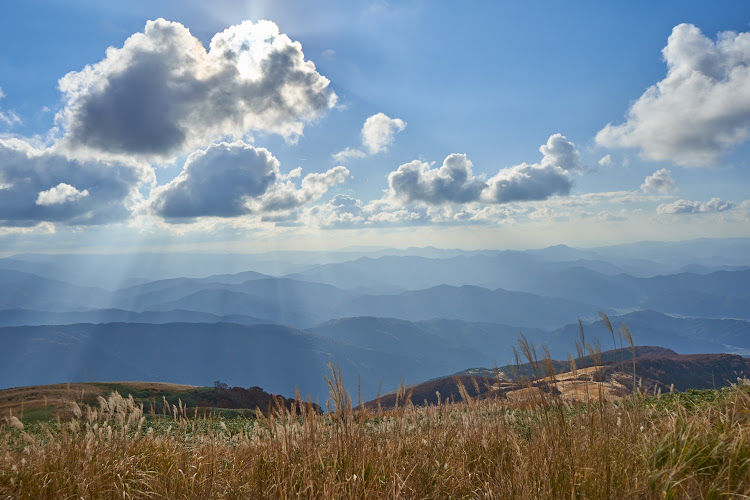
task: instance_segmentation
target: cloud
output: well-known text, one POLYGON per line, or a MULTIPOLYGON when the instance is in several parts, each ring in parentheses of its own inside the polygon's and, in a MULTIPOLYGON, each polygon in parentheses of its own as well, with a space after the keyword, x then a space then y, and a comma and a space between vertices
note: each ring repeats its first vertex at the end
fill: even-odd
POLYGON ((347 147, 347 148, 331 156, 336 161, 342 163, 347 161, 351 159, 356 159, 363 158, 367 156, 365 152, 358 149, 347 147))
POLYGON ((736 207, 735 203, 724 201, 718 198, 712 198, 711 200, 704 202, 690 201, 681 199, 670 203, 659 205, 656 210, 660 214, 685 214, 708 213, 715 213, 727 211, 736 207))
POLYGON ((44 149, 37 148, 20 139, 0 139, 0 226, 32 226, 44 221, 72 225, 90 225, 110 223, 123 220, 130 216, 131 210, 140 199, 139 187, 153 181, 153 171, 147 167, 119 162, 101 162, 69 158, 54 148, 44 149))
POLYGON ((285 176, 280 173, 278 160, 266 149, 254 147, 242 142, 213 144, 206 149, 194 152, 188 156, 181 174, 169 183, 153 189, 148 204, 151 212, 166 219, 190 219, 209 216, 227 218, 268 211, 289 210, 320 198, 331 186, 344 181, 349 173, 345 167, 336 167, 325 172, 308 174, 301 180, 301 188, 297 188, 292 179, 300 176, 301 170, 295 169, 285 176))
POLYGON ((299 189, 290 181, 283 183, 276 184, 263 196, 257 201, 250 204, 251 211, 263 212, 270 211, 288 210, 296 208, 309 202, 317 200, 333 186, 345 182, 349 175, 349 170, 342 166, 337 166, 323 173, 310 173, 303 178, 299 189))
POLYGON ((644 157, 651 160, 670 160, 682 166, 701 166, 715 164, 722 154, 750 138, 750 33, 723 32, 713 41, 701 33, 698 28, 690 24, 680 24, 674 28, 662 53, 668 68, 666 77, 648 89, 628 110, 625 123, 618 125, 609 124, 596 135, 596 143, 608 147, 640 148, 644 157))
POLYGON ((344 162, 351 159, 357 159, 387 151, 389 147, 393 142, 396 134, 404 130, 407 124, 402 120, 397 118, 393 119, 381 112, 371 116, 366 119, 361 130, 361 136, 362 146, 367 152, 360 149, 348 147, 341 151, 332 155, 333 159, 339 162, 344 162))
POLYGON ((676 185, 671 175, 670 170, 663 168, 658 170, 651 175, 646 177, 643 184, 640 186, 641 190, 647 193, 660 193, 667 194, 675 192, 677 190, 676 185))
MULTIPOLYGON (((4 111, 0 110, 0 124, 4 123, 9 126, 13 126, 13 125, 21 123, 21 119, 17 114, 12 111, 4 111)), ((5 95, 1 87, 0 88, 0 100, 6 96, 5 95)))
POLYGON ((397 198, 407 203, 418 201, 430 204, 455 203, 464 203, 478 200, 482 192, 486 187, 486 183, 472 174, 472 164, 464 154, 450 154, 439 168, 433 168, 427 163, 417 160, 402 165, 388 175, 388 181, 391 193, 397 198))
POLYGON ((598 162, 599 167, 600 166, 610 166, 614 163, 610 154, 603 156, 598 162))
POLYGON ((65 183, 61 183, 47 190, 39 192, 36 202, 37 205, 47 206, 52 205, 74 202, 82 198, 89 196, 88 190, 84 190, 80 191, 71 185, 65 183))
POLYGON ((397 118, 393 119, 381 112, 367 118, 361 130, 362 144, 366 147, 370 154, 375 154, 386 151, 393 142, 395 135, 405 129, 407 124, 402 120, 397 118))
POLYGON ((450 154, 438 169, 422 161, 415 161, 402 165, 388 176, 390 196, 404 203, 420 202, 431 204, 483 202, 493 204, 499 204, 512 202, 544 200, 555 195, 568 195, 572 186, 572 172, 581 172, 582 166, 576 146, 560 134, 553 134, 540 150, 544 156, 539 164, 523 164, 501 170, 487 181, 475 176, 472 171, 472 164, 464 154, 450 154))
POLYGON ((294 142, 303 132, 305 123, 317 119, 326 110, 335 105, 336 95, 329 87, 329 80, 319 74, 312 62, 306 61, 300 44, 281 33, 273 22, 261 21, 256 24, 247 21, 214 35, 208 52, 183 24, 158 19, 147 23, 144 32, 135 34, 126 40, 122 48, 109 48, 103 60, 80 71, 67 74, 59 82, 65 106, 56 118, 65 130, 63 141, 71 150, 86 150, 101 154, 133 155, 146 159, 167 158, 225 137, 241 138, 254 131, 279 134, 294 142))
POLYGON ((544 167, 558 167, 568 172, 580 172, 583 167, 577 150, 574 143, 568 141, 566 137, 559 133, 550 136, 546 144, 542 145, 538 150, 544 155, 540 163, 544 167))
POLYGON ((568 171, 558 166, 546 166, 538 164, 523 164, 502 170, 488 181, 488 186, 483 199, 491 203, 504 203, 524 201, 535 201, 544 200, 554 195, 567 196, 573 184, 568 171))
POLYGON ((364 204, 358 199, 342 194, 337 194, 328 202, 311 207, 306 215, 307 223, 316 225, 325 228, 335 228, 354 227, 359 226, 366 222, 366 215, 363 211, 364 204))

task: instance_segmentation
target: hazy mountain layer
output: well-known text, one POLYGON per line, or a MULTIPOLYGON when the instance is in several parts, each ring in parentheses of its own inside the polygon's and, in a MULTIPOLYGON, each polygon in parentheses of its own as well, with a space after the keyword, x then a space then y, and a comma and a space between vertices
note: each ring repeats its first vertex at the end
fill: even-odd
POLYGON ((234 386, 261 386, 272 392, 294 394, 295 388, 325 403, 327 388, 324 379, 329 361, 341 367, 351 393, 356 395, 359 378, 363 398, 374 398, 382 382, 382 391, 393 390, 402 379, 414 382, 459 369, 469 361, 449 348, 394 353, 351 345, 283 326, 271 325, 245 326, 221 323, 212 325, 176 323, 166 325, 114 323, 99 325, 30 326, 0 328, 0 388, 74 381, 156 380, 195 385, 210 385, 217 379, 234 386))

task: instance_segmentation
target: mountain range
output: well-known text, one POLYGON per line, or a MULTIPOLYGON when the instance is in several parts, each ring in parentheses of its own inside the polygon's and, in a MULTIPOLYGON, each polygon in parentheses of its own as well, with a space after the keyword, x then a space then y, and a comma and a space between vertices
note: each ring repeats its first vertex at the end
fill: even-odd
POLYGON ((266 390, 289 394, 298 383, 317 398, 326 395, 323 379, 328 361, 341 365, 353 390, 359 376, 363 393, 370 396, 406 380, 416 382, 475 367, 507 364, 520 333, 538 345, 545 344, 555 358, 566 359, 580 333, 576 321, 581 318, 588 340, 597 339, 604 348, 620 347, 598 320, 600 310, 610 315, 614 324, 626 323, 638 345, 657 345, 684 354, 717 352, 750 355, 750 238, 669 243, 651 243, 584 249, 561 245, 535 250, 366 249, 354 248, 338 252, 284 252, 261 254, 18 255, 0 259, 0 387, 99 378, 106 380, 141 378, 206 386, 219 377, 234 385, 263 385, 266 390))

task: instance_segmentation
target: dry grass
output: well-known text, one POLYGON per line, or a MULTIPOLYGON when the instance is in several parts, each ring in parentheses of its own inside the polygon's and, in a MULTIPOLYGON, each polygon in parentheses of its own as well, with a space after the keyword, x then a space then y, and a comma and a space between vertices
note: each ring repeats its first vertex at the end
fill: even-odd
POLYGON ((81 404, 95 402, 98 396, 106 396, 111 390, 108 385, 125 386, 130 390, 138 391, 140 390, 176 393, 197 388, 197 386, 167 383, 147 382, 112 382, 99 384, 93 383, 69 383, 15 388, 0 390, 0 416, 8 416, 12 415, 23 418, 25 412, 36 410, 48 410, 44 413, 53 417, 70 418, 72 405, 74 403, 81 404))
MULTIPOLYGON (((537 390, 536 399, 519 402, 497 399, 417 408, 409 404, 392 412, 356 412, 346 401, 323 416, 303 410, 300 417, 281 407, 274 416, 247 420, 189 419, 184 409, 174 407, 172 415, 147 418, 133 401, 114 394, 95 408, 85 408, 72 421, 22 430, 7 424, 0 432, 0 497, 11 498, 377 498, 737 498, 750 494, 750 384, 725 389, 720 401, 688 409, 678 401, 660 409, 645 399, 573 405, 562 399, 537 390)), ((341 382, 332 377, 334 392, 342 390, 341 382)))
MULTIPOLYGON (((22 429, 7 424, 0 429, 0 498, 168 498, 172 499, 251 498, 501 498, 518 499, 561 498, 747 498, 750 493, 750 384, 747 380, 713 393, 718 396, 700 404, 685 404, 678 394, 648 397, 637 393, 621 399, 608 399, 602 390, 588 390, 582 401, 573 403, 548 387, 560 382, 553 373, 547 384, 530 387, 524 400, 499 399, 473 400, 466 393, 464 403, 445 403, 419 408, 409 404, 390 411, 354 409, 338 372, 331 368, 329 413, 317 415, 297 397, 297 408, 282 408, 267 417, 226 421, 208 418, 190 418, 186 408, 174 406, 169 415, 147 416, 134 401, 115 394, 99 400, 98 408, 81 408, 70 421, 22 429)), ((526 345, 533 358, 533 346, 526 345)))

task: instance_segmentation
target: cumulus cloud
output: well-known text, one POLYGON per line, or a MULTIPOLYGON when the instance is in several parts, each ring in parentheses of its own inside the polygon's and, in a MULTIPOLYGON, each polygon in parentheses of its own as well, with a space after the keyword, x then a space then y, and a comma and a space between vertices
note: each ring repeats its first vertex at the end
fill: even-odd
POLYGON ((300 188, 296 187, 292 179, 300 176, 302 170, 296 169, 286 176, 280 173, 278 160, 267 150, 239 142, 213 144, 206 149, 197 151, 188 156, 181 174, 169 183, 153 189, 148 203, 152 213, 167 219, 189 219, 209 216, 226 218, 267 211, 290 210, 310 201, 318 199, 333 185, 344 181, 349 173, 345 167, 336 167, 324 173, 311 173, 302 179, 300 188))
POLYGON ((685 214, 708 213, 715 213, 727 211, 737 207, 734 203, 722 200, 718 198, 714 198, 705 202, 682 200, 678 200, 673 202, 660 205, 656 208, 659 214, 685 214))
POLYGON ((249 205, 252 211, 272 211, 289 210, 319 199, 332 186, 345 182, 349 175, 349 170, 342 166, 337 166, 323 173, 311 173, 302 178, 300 189, 290 181, 276 184, 263 196, 249 205))
POLYGON ((82 198, 89 196, 88 190, 84 190, 80 191, 71 185, 65 183, 61 183, 47 190, 39 192, 37 197, 36 204, 45 206, 73 202, 82 198))
POLYGON ((390 189, 395 197, 406 202, 422 201, 430 204, 453 203, 464 203, 478 200, 482 192, 486 187, 486 183, 472 174, 472 164, 464 154, 450 154, 439 168, 433 168, 427 163, 417 160, 399 166, 397 170, 390 173, 388 179, 390 189))
POLYGON ((546 144, 542 145, 538 150, 544 155, 540 163, 543 167, 558 167, 568 172, 580 172, 583 167, 577 150, 574 143, 568 141, 566 137, 559 133, 551 135, 546 144))
POLYGON ((368 154, 372 155, 387 151, 394 141, 395 135, 405 129, 407 124, 402 120, 397 118, 393 119, 381 112, 371 116, 366 119, 361 130, 361 137, 362 145, 366 152, 361 149, 349 147, 331 156, 338 162, 344 162, 353 159, 365 158, 368 154))
MULTIPOLYGON (((9 126, 13 126, 13 125, 21 123, 21 119, 17 114, 12 111, 4 111, 0 108, 0 124, 4 123, 9 126)), ((0 100, 4 98, 5 94, 0 86, 0 100)))
POLYGON ((651 175, 646 177, 643 184, 641 186, 641 190, 647 193, 658 193, 667 194, 675 192, 677 190, 676 185, 672 177, 670 170, 663 168, 658 170, 651 175))
POLYGON ((393 119, 381 112, 367 118, 361 130, 362 144, 366 147, 370 154, 376 154, 387 150, 389 146, 393 143, 395 135, 405 129, 407 124, 402 120, 397 118, 393 119))
POLYGON ((734 145, 744 142, 750 137, 750 33, 723 32, 718 34, 716 41, 709 39, 693 24, 680 24, 674 28, 662 53, 668 68, 666 77, 648 89, 628 110, 625 123, 618 125, 609 124, 596 135, 596 143, 609 147, 640 148, 645 158, 652 160, 671 160, 682 166, 700 166, 713 164, 734 145))
POLYGON ((502 170, 488 181, 488 187, 484 194, 485 200, 494 203, 505 203, 517 201, 535 201, 544 200, 555 195, 568 195, 572 186, 571 173, 582 171, 582 165, 578 152, 573 143, 568 141, 566 137, 558 133, 551 136, 545 145, 539 147, 543 157, 539 164, 523 164, 502 170))
POLYGON ((302 134, 305 123, 316 119, 326 110, 335 105, 336 95, 329 87, 329 80, 318 73, 314 64, 305 60, 301 45, 280 32, 275 24, 268 21, 244 22, 215 35, 207 51, 183 24, 158 19, 147 23, 144 32, 135 34, 126 40, 122 48, 109 48, 104 60, 67 75, 58 82, 66 105, 56 118, 65 129, 64 144, 73 150, 82 149, 102 153, 133 155, 148 159, 169 157, 224 137, 241 138, 254 131, 280 134, 292 142, 302 134))
POLYGON ((603 156, 598 162, 599 167, 600 166, 610 166, 614 163, 610 154, 603 156))
POLYGON ((130 216, 131 210, 141 197, 138 191, 140 186, 153 180, 153 173, 150 168, 118 162, 98 162, 70 158, 54 149, 39 149, 20 139, 0 139, 0 226, 31 226, 45 221, 72 225, 88 225, 109 223, 122 220, 130 216))
POLYGON ((465 155, 455 154, 449 155, 438 169, 424 162, 415 161, 402 165, 388 176, 390 196, 405 203, 420 202, 435 205, 447 203, 459 203, 482 202, 496 204, 515 202, 544 200, 552 196, 569 194, 572 184, 572 173, 581 171, 582 166, 576 146, 560 134, 554 134, 549 138, 548 142, 540 147, 543 157, 539 164, 523 164, 501 170, 494 176, 486 181, 472 173, 472 164, 465 155))

